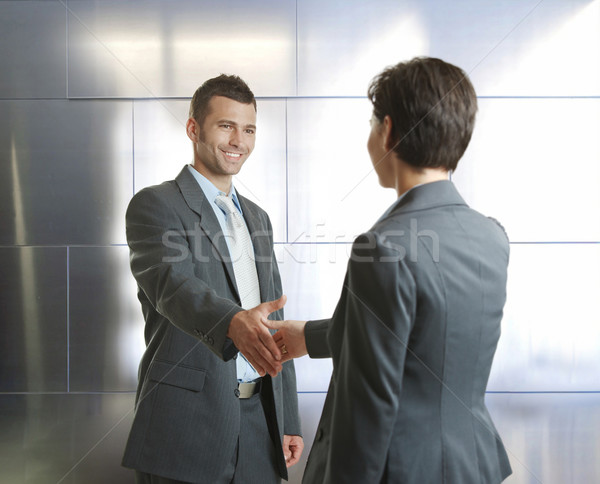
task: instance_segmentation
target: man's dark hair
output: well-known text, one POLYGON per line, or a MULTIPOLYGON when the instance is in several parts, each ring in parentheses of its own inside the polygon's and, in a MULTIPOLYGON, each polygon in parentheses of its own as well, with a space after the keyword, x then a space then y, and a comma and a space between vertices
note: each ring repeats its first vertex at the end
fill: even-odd
POLYGON ((195 119, 201 126, 208 113, 208 105, 213 96, 222 96, 244 104, 248 104, 252 103, 256 111, 256 101, 253 93, 245 82, 239 76, 222 74, 206 81, 198 88, 194 94, 190 104, 189 117, 195 119))
POLYGON ((373 105, 373 114, 380 123, 388 114, 392 121, 392 135, 394 150, 403 161, 415 167, 428 168, 443 168, 449 171, 454 171, 470 140, 474 126, 477 107, 477 100, 475 91, 465 72, 460 68, 436 58, 419 57, 387 68, 372 80, 368 90, 368 96, 373 105))

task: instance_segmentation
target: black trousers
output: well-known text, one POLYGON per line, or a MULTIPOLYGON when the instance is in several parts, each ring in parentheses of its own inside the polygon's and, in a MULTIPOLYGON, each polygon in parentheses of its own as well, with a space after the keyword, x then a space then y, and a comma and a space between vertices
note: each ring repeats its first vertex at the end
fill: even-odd
MULTIPOLYGON (((276 458, 275 449, 269 435, 264 411, 261 402, 259 393, 249 398, 240 400, 240 411, 241 415, 240 432, 238 444, 230 463, 223 471, 223 484, 278 484, 282 482, 276 469, 276 458)), ((193 484, 186 482, 172 479, 142 472, 135 470, 136 484, 193 484)), ((198 476, 198 482, 201 482, 202 476, 198 476)))

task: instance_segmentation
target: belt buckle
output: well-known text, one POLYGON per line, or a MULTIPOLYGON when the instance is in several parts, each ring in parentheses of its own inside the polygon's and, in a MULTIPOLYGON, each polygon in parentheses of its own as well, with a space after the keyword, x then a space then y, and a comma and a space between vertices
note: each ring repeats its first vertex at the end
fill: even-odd
POLYGON ((247 399, 251 397, 259 391, 260 387, 260 380, 250 382, 239 382, 238 385, 239 395, 238 399, 247 399))

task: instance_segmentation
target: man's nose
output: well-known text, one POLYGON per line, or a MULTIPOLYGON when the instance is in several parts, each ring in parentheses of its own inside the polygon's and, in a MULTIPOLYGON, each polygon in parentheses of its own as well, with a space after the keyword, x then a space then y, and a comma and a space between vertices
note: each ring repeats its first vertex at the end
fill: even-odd
POLYGON ((229 143, 232 146, 238 147, 242 145, 243 143, 243 139, 242 135, 240 131, 236 129, 234 129, 231 133, 229 143))

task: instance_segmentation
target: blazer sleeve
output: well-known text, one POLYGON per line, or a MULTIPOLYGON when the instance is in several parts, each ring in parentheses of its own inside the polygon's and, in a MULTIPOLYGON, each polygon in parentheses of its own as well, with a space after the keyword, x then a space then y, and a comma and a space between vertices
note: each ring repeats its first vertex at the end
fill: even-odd
POLYGON ((305 341, 308 353, 311 358, 328 358, 332 356, 327 341, 327 335, 330 325, 331 319, 324 319, 322 320, 318 320, 308 321, 305 327, 305 341))
POLYGON ((203 280, 197 277, 194 270, 195 256, 190 247, 186 231, 181 218, 166 195, 154 189, 144 189, 136 194, 130 203, 126 215, 126 227, 127 239, 130 250, 130 267, 139 287, 155 310, 180 329, 199 339, 222 359, 230 359, 237 353, 237 349, 226 335, 232 318, 242 308, 229 299, 220 296, 203 280), (163 239, 168 232, 168 241, 163 239))
POLYGON ((330 448, 324 483, 381 482, 398 407, 408 341, 413 326, 416 309, 416 285, 405 259, 398 256, 399 252, 383 244, 376 233, 358 237, 353 247, 341 297, 333 316, 328 338, 333 354, 333 385, 335 389, 332 412, 330 448))

